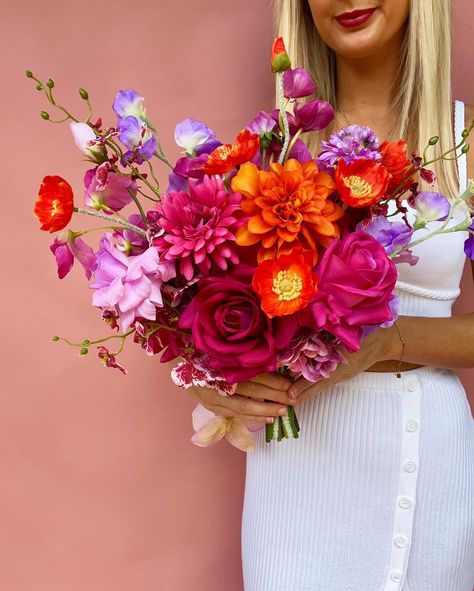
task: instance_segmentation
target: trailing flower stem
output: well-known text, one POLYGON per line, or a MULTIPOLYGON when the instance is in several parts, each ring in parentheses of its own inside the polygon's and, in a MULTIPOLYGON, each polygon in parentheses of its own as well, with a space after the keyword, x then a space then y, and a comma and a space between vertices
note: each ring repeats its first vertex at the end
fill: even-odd
POLYGON ((119 225, 125 227, 130 230, 145 238, 147 237, 146 232, 137 226, 130 223, 119 218, 96 211, 87 210, 79 207, 74 207, 75 212, 94 217, 98 217, 119 225))

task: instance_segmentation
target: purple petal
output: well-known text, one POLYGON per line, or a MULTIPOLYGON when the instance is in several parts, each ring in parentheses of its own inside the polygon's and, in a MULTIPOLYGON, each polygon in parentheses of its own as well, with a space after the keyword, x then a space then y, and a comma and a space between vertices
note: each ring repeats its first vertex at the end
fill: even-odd
POLYGON ((66 241, 56 238, 54 242, 50 247, 51 252, 54 254, 56 261, 58 269, 58 276, 61 280, 68 274, 72 267, 74 262, 74 257, 70 250, 66 241))
POLYGON ((96 257, 91 247, 84 242, 81 238, 77 237, 74 241, 74 239, 68 242, 69 247, 72 254, 81 264, 83 266, 87 279, 90 279, 93 271, 96 264, 96 257))
POLYGON ((464 244, 464 251, 466 255, 469 259, 474 260, 474 234, 471 234, 464 244))
POLYGON ((287 98, 300 98, 311 95, 316 91, 316 87, 312 78, 308 72, 303 68, 287 69, 283 74, 284 96, 287 98))
POLYGON ((118 116, 118 117, 123 118, 132 115, 136 117, 140 117, 145 115, 144 98, 138 95, 136 91, 132 89, 122 90, 117 93, 114 100, 113 109, 118 116))
POLYGON ((450 202, 442 195, 435 192, 421 192, 414 198, 414 204, 417 214, 414 226, 415 229, 422 228, 428 223, 432 221, 443 221, 447 219, 450 211, 450 202))
POLYGON ((309 102, 301 106, 295 104, 295 120, 297 128, 303 128, 304 132, 313 131, 320 131, 327 128, 328 126, 334 118, 334 111, 332 106, 325 101, 317 99, 309 102))
POLYGON ((246 129, 252 133, 260 135, 260 134, 272 131, 276 127, 277 123, 270 113, 264 111, 260 111, 254 119, 247 124, 246 129))
POLYGON ((199 146, 216 138, 215 132, 209 128, 202 122, 189 118, 184 120, 176 126, 174 136, 176 144, 184 149, 186 153, 193 154, 197 146, 199 146))

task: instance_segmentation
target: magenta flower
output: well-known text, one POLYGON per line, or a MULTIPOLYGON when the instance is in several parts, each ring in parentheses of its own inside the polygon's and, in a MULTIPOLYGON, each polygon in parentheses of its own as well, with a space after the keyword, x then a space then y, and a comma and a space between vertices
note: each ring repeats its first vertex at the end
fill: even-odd
POLYGON ((327 128, 328 126, 334 118, 334 111, 332 106, 324 100, 316 99, 302 105, 296 104, 294 108, 294 113, 295 123, 297 128, 302 128, 304 132, 315 131, 320 131, 327 128))
POLYGON ((84 269, 87 279, 90 279, 96 263, 96 257, 91 247, 89 246, 79 237, 82 232, 74 232, 70 230, 66 230, 57 236, 50 248, 56 259, 58 270, 58 275, 60 279, 64 278, 72 268, 75 258, 80 262, 84 269))
MULTIPOLYGON (((141 254, 146 251, 149 246, 147 239, 133 231, 127 228, 113 231, 113 237, 115 240, 116 247, 128 256, 141 254)), ((140 214, 136 213, 128 216, 128 221, 133 225, 146 230, 145 224, 140 214)), ((148 218, 149 216, 150 212, 148 212, 148 218)))
POLYGON ((84 180, 85 189, 84 200, 84 204, 88 207, 107 212, 120 210, 131 202, 133 198, 130 192, 135 196, 137 192, 137 187, 136 182, 131 180, 130 177, 119 174, 114 172, 110 172, 110 164, 107 162, 95 169, 90 169, 85 173, 84 180))
POLYGON ((270 113, 264 111, 260 111, 254 119, 247 124, 246 129, 252 133, 260 135, 266 133, 270 132, 276 127, 277 123, 270 113))
POLYGON ((171 191, 163 197, 162 201, 157 207, 160 217, 158 223, 163 229, 163 234, 154 239, 153 243, 165 259, 179 262, 181 273, 190 281, 196 273, 208 275, 213 265, 225 271, 230 263, 237 265, 239 261, 235 247, 235 233, 241 223, 235 216, 241 200, 240 194, 234 193, 227 195, 222 180, 205 176, 201 184, 189 181, 189 193, 182 191, 171 191))
POLYGON ((126 331, 131 326, 135 319, 141 318, 152 320, 156 319, 156 307, 161 307, 163 303, 161 291, 162 284, 175 276, 175 269, 173 264, 166 261, 161 261, 156 248, 151 246, 141 255, 128 257, 113 244, 111 238, 111 233, 107 232, 101 240, 99 251, 97 255, 97 265, 94 271, 94 282, 89 286, 95 290, 92 300, 93 305, 102 308, 115 308, 121 320, 122 330, 126 331))
POLYGON ((287 69, 283 74, 284 96, 287 98, 300 98, 308 96, 312 94, 316 91, 316 87, 312 78, 308 72, 303 68, 287 69))
POLYGON ((367 223, 361 221, 356 228, 359 231, 363 231, 369 234, 384 246, 387 254, 392 254, 400 251, 409 244, 414 231, 403 222, 390 222, 385 216, 379 216, 374 218, 367 223))
POLYGON ((118 368, 125 376, 127 374, 127 370, 122 366, 117 363, 114 355, 110 353, 106 347, 102 346, 98 346, 98 355, 105 367, 118 368))

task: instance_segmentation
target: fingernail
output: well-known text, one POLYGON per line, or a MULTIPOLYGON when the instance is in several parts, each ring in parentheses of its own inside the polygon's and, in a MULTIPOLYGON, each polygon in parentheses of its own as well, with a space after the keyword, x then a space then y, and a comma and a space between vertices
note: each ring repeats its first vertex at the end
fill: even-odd
POLYGON ((268 417, 266 417, 265 420, 266 423, 272 423, 274 422, 274 418, 268 417))
POLYGON ((285 408, 281 408, 278 410, 278 414, 281 415, 286 415, 287 411, 287 410, 286 406, 285 408))

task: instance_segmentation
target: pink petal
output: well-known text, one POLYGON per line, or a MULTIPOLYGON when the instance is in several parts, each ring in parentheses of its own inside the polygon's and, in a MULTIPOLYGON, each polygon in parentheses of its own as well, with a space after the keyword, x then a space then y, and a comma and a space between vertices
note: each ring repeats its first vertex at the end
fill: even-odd
POLYGON ((227 430, 227 420, 223 417, 217 417, 211 421, 199 430, 192 436, 191 441, 196 445, 202 447, 206 447, 216 443, 222 439, 225 435, 227 430))
POLYGON ((231 444, 236 447, 242 451, 248 451, 254 449, 254 443, 249 431, 247 427, 243 422, 236 418, 231 418, 226 437, 231 444))

